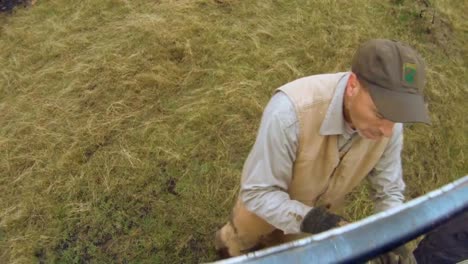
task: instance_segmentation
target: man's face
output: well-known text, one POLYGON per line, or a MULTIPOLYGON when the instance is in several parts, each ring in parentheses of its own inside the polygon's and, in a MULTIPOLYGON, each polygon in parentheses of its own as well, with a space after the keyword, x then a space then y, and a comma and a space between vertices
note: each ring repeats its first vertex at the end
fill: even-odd
POLYGON ((362 87, 358 81, 357 84, 357 91, 350 96, 346 95, 348 98, 348 112, 352 127, 357 130, 362 137, 373 140, 377 140, 383 137, 390 137, 392 134, 393 127, 395 123, 384 118, 380 115, 368 91, 362 87))

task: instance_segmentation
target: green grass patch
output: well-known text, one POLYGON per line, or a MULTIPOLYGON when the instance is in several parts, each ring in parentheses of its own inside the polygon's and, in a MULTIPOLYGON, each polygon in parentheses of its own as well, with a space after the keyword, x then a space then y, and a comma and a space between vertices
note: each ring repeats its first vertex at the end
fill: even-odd
MULTIPOLYGON (((456 1, 349 1, 246 1, 228 0, 162 1, 86 0, 80 1, 44 0, 29 8, 17 8, 12 15, 0 14, 0 172, 0 263, 193 263, 214 260, 213 233, 226 221, 237 195, 242 165, 254 141, 263 108, 276 88, 291 80, 313 74, 349 70, 352 55, 359 43, 371 38, 391 38, 406 41, 422 53, 428 65, 427 95, 433 126, 411 125, 405 128, 404 169, 409 198, 416 197, 466 174, 467 132, 467 22, 463 18, 467 6, 456 1)), ((351 194, 347 214, 352 219, 359 219, 372 213, 368 187, 364 186, 351 194)))

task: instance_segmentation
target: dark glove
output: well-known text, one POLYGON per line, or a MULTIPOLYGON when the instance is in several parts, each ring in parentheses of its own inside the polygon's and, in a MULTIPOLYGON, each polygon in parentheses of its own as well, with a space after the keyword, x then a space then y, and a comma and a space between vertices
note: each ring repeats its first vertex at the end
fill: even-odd
POLYGON ((401 246, 391 251, 381 255, 374 259, 370 261, 370 263, 375 264, 417 264, 417 262, 413 254, 406 244, 401 246))
POLYGON ((342 226, 348 223, 344 218, 338 215, 329 212, 323 207, 315 207, 308 212, 304 218, 301 224, 301 231, 304 232, 314 234, 320 233, 336 227, 342 226))

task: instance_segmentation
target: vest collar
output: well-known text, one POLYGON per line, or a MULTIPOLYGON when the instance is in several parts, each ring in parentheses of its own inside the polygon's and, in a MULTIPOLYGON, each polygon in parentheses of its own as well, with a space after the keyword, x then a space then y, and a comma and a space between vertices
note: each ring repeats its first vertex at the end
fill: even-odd
POLYGON ((339 81, 332 99, 320 128, 320 133, 322 136, 337 135, 342 135, 346 138, 350 138, 355 132, 351 128, 346 122, 343 115, 343 106, 344 94, 347 82, 351 73, 347 72, 339 81))

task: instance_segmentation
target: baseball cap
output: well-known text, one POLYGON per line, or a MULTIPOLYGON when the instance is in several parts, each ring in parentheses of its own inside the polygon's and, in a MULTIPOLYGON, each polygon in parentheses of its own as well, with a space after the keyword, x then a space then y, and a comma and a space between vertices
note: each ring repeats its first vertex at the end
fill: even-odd
POLYGON ((417 52, 410 47, 403 43, 398 41, 385 39, 373 39, 362 44, 358 49, 354 56, 352 63, 352 70, 368 89, 373 100, 380 114, 385 118, 393 122, 406 123, 415 123, 417 122, 431 124, 423 94, 423 90, 425 85, 425 68, 424 61, 417 52))

